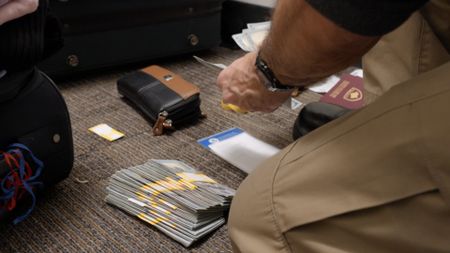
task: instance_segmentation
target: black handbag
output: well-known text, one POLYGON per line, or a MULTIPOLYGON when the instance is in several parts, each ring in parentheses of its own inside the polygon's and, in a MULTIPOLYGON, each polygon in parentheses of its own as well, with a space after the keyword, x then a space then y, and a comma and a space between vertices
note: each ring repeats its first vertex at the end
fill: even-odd
POLYGON ((200 107, 200 92, 197 86, 188 82, 177 75, 161 67, 155 65, 130 74, 118 80, 117 84, 118 92, 127 99, 131 101, 133 105, 139 108, 150 120, 153 124, 153 133, 155 136, 162 135, 165 129, 173 129, 194 122, 203 116, 200 107))

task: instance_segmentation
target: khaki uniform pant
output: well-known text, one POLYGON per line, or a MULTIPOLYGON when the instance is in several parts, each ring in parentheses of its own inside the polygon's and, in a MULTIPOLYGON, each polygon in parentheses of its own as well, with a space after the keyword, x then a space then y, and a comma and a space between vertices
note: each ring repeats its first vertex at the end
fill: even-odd
POLYGON ((369 92, 380 97, 364 108, 324 126, 293 143, 248 176, 240 187, 232 205, 229 222, 229 231, 234 250, 240 252, 450 252, 450 66, 448 51, 450 43, 448 39, 450 10, 448 1, 435 1, 413 16, 401 27, 383 38, 364 59, 365 85, 369 92), (429 19, 431 12, 438 13, 443 10, 448 14, 429 19))

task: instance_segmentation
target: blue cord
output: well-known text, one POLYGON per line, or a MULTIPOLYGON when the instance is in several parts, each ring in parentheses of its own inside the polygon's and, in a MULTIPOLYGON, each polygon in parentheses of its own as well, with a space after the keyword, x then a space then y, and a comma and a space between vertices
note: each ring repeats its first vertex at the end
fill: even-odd
MULTIPOLYGON (((23 221, 30 215, 34 208, 36 204, 36 197, 32 187, 42 186, 42 182, 36 181, 36 180, 41 174, 44 167, 43 162, 36 157, 29 148, 22 144, 16 144, 9 145, 7 153, 15 155, 19 158, 19 178, 23 187, 30 195, 32 199, 32 204, 24 214, 20 216, 13 220, 13 224, 17 224, 23 221), (22 150, 27 152, 33 161, 36 167, 33 173, 29 178, 25 179, 25 163, 26 165, 25 157, 22 150)), ((12 172, 9 172, 6 177, 5 176, 1 182, 1 188, 4 194, 0 196, 0 200, 2 200, 6 203, 16 196, 13 195, 15 194, 17 185, 13 185, 12 187, 6 187, 6 182, 14 182, 14 178, 12 172)), ((4 155, 0 154, 0 160, 4 159, 4 155)))

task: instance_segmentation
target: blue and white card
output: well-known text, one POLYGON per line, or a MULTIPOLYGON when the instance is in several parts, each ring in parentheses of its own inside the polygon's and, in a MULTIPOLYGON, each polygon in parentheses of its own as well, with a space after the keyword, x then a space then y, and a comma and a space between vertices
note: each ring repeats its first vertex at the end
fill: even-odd
POLYGON ((232 128, 225 131, 212 135, 208 137, 203 138, 197 141, 197 142, 205 148, 210 149, 210 145, 218 142, 226 140, 240 134, 244 132, 242 129, 238 128, 232 128))
POLYGON ((210 150, 222 158, 245 172, 249 173, 255 169, 260 164, 280 151, 279 149, 256 138, 239 128, 233 128, 223 132, 198 140, 198 143, 204 147, 210 150))

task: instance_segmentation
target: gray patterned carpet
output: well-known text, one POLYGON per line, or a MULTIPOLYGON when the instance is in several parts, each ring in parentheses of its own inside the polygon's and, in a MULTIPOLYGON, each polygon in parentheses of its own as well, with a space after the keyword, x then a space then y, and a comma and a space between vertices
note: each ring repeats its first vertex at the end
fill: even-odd
MULTIPOLYGON (((234 127, 240 127, 255 136, 282 149, 291 142, 291 128, 298 112, 285 107, 281 108, 272 114, 255 113, 242 115, 224 111, 220 108, 220 93, 216 87, 215 80, 217 73, 197 63, 190 56, 156 62, 199 86, 202 93, 202 109, 208 116, 202 122, 167 136, 152 137, 150 124, 138 113, 131 108, 120 99, 115 86, 116 80, 129 71, 125 71, 98 75, 59 84, 68 105, 71 116, 75 149, 75 163, 71 176, 48 192, 28 219, 16 226, 9 225, 1 228, 0 252, 232 252, 227 233, 227 227, 223 226, 209 237, 190 248, 186 249, 160 232, 137 219, 128 215, 104 202, 105 190, 109 177, 117 170, 143 163, 149 159, 176 159, 184 161, 203 170, 206 174, 220 182, 234 188, 238 187, 245 174, 196 144, 197 139, 234 127), (88 128, 103 122, 125 133, 126 137, 118 141, 111 143, 88 132, 88 128), (77 179, 90 181, 86 184, 77 183, 77 179)), ((214 50, 198 54, 208 60, 229 64, 243 52, 219 48, 214 50)), ((304 102, 317 99, 317 94, 306 93, 299 98, 304 102)))

